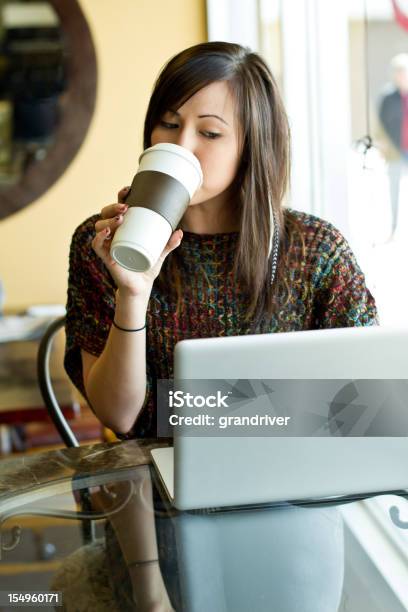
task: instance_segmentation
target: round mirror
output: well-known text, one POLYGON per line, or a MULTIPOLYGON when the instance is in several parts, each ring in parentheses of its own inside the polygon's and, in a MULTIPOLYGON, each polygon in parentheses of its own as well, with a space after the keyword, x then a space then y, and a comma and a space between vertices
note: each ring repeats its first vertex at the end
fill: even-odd
POLYGON ((88 25, 77 0, 50 0, 46 1, 14 0, 0 0, 0 219, 20 210, 41 196, 63 173, 78 151, 87 133, 95 107, 97 72, 95 50, 88 25))

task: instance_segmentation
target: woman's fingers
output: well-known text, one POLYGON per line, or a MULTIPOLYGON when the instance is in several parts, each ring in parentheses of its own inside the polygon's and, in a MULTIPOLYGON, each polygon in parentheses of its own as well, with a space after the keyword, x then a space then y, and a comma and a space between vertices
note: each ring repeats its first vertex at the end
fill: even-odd
POLYGON ((95 224, 95 229, 97 233, 102 231, 108 227, 110 228, 112 232, 116 231, 117 227, 123 222, 123 218, 124 218, 123 214, 117 214, 114 218, 110 218, 97 221, 95 224))
POLYGON ((168 252, 167 254, 179 246, 183 237, 183 232, 180 228, 174 232, 173 233, 168 242, 164 250, 168 249, 167 250, 168 252))
POLYGON ((127 187, 123 187, 118 193, 118 201, 119 203, 123 203, 130 190, 130 186, 125 186, 127 187))
POLYGON ((110 246, 111 242, 112 232, 109 226, 98 232, 97 232, 92 242, 92 247, 95 252, 102 260, 105 264, 109 264, 113 261, 109 253, 110 246))
POLYGON ((107 219, 112 218, 119 214, 123 214, 128 210, 128 206, 126 204, 118 203, 114 203, 116 204, 111 204, 104 207, 101 211, 101 219, 107 219))
POLYGON ((183 235, 182 229, 178 229, 172 234, 158 261, 160 268, 164 260, 168 254, 180 245, 183 235))

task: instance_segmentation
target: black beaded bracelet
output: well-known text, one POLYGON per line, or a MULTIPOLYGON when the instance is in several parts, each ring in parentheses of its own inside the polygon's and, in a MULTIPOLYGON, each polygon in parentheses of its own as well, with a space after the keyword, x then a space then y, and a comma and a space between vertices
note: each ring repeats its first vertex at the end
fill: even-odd
POLYGON ((116 324, 114 320, 113 321, 112 323, 114 327, 122 331, 129 332, 136 332, 141 331, 146 328, 146 322, 145 325, 143 327, 135 329, 130 329, 121 327, 116 324))

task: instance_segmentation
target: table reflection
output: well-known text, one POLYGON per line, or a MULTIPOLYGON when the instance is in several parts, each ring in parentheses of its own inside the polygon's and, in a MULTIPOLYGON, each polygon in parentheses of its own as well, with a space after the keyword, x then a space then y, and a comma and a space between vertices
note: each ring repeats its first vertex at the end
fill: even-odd
MULTIPOLYGON (((361 509, 366 502, 354 502, 347 505, 346 522, 339 506, 295 506, 285 503, 255 508, 245 507, 216 511, 209 509, 181 512, 171 508, 150 462, 149 450, 155 445, 154 441, 129 441, 123 443, 57 451, 1 462, 2 477, 0 488, 1 555, 0 570, 0 589, 62 591, 65 610, 148 610, 202 612, 296 611, 311 612, 349 611, 380 608, 360 608, 366 592, 358 589, 353 571, 357 557, 356 548, 349 527, 353 506, 361 509), (80 525, 91 518, 94 526, 90 537, 86 537, 80 525), (88 496, 89 506, 83 504, 83 492, 88 496)), ((395 605, 389 598, 391 612, 407 609, 395 598, 395 605)), ((361 535, 365 528, 361 522, 354 534, 361 535)), ((398 530, 384 513, 393 532, 398 530)))

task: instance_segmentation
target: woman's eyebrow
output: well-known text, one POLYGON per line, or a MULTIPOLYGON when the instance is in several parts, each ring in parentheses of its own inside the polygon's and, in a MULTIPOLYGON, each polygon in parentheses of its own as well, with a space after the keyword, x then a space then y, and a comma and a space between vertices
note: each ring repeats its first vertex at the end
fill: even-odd
POLYGON ((198 118, 213 117, 218 119, 225 124, 228 125, 228 124, 224 119, 217 115, 213 114, 206 114, 204 115, 199 115, 198 118))
MULTIPOLYGON (((205 114, 201 115, 198 115, 198 119, 199 118, 213 117, 218 119, 222 122, 228 126, 229 125, 224 119, 219 116, 215 114, 205 114)), ((180 113, 172 109, 168 109, 170 113, 171 113, 177 116, 180 116, 180 113)))

